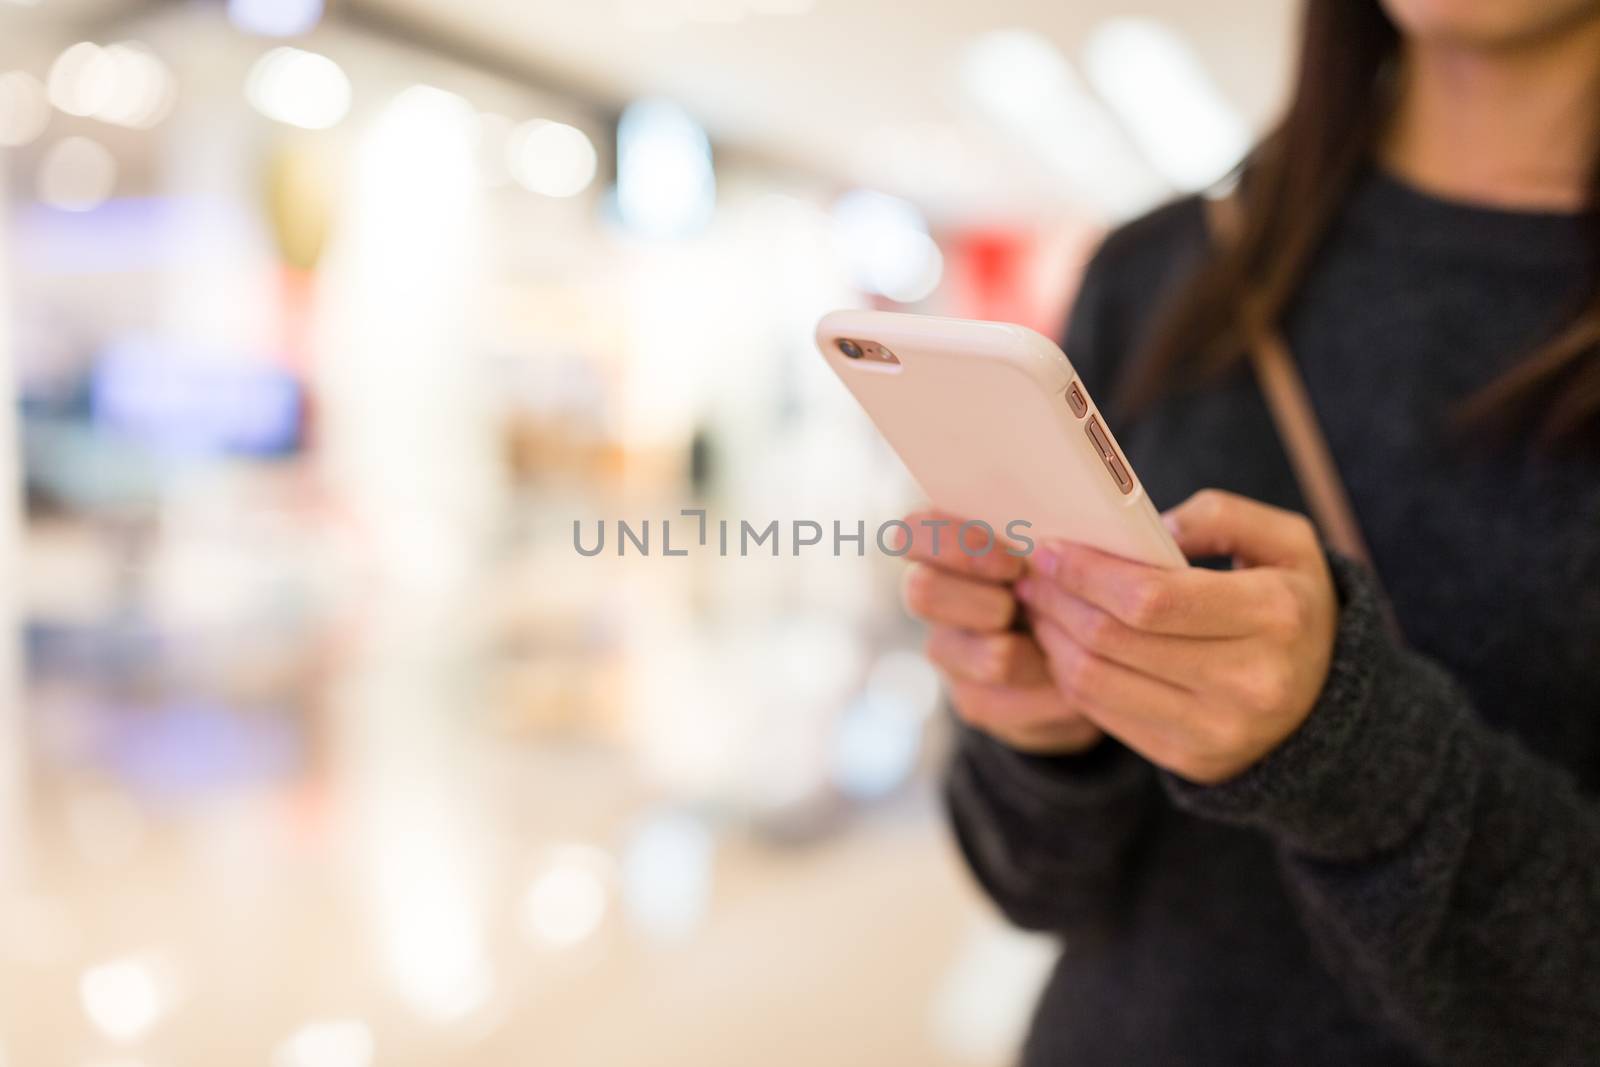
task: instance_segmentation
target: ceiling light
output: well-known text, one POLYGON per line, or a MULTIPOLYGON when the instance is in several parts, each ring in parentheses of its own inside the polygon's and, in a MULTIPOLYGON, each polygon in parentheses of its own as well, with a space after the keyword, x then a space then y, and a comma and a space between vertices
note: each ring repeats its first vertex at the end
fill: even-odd
POLYGON ((598 166, 594 145, 581 130, 566 124, 536 118, 517 128, 507 143, 507 164, 514 179, 529 190, 549 197, 569 197, 582 192, 593 180, 598 166))
POLYGON ((61 53, 53 63, 49 74, 48 89, 50 101, 59 109, 74 116, 86 117, 111 102, 116 90, 117 63, 115 57, 93 42, 84 41, 71 46, 61 53))
POLYGON ((600 927, 605 917, 614 864, 606 853, 590 846, 570 845, 556 848, 530 883, 522 899, 521 925, 524 935, 536 943, 560 948, 576 945, 594 934, 600 927))
POLYGON ((999 126, 1020 141, 1071 185, 1076 193, 1112 216, 1125 217, 1142 211, 1171 190, 1136 152, 1103 106, 1082 85, 1071 65, 1051 41, 1032 30, 1002 30, 984 34, 969 48, 960 74, 967 95, 999 126))
POLYGON ((699 819, 683 812, 663 811, 649 814, 633 832, 625 848, 621 872, 624 904, 630 920, 642 933, 665 940, 680 939, 692 933, 702 921, 709 906, 714 872, 716 842, 709 828, 699 819))
POLYGON ((175 97, 174 80, 166 65, 146 47, 136 42, 121 42, 105 47, 85 40, 68 48, 53 62, 48 79, 48 100, 65 113, 135 128, 149 128, 165 117, 175 97))
POLYGON ((701 127, 679 106, 667 100, 642 100, 628 106, 617 126, 617 211, 624 225, 653 237, 682 237, 703 228, 710 221, 715 205, 715 177, 709 141, 701 127))
POLYGON ((131 41, 112 44, 101 52, 110 62, 114 89, 111 94, 94 109, 92 116, 105 122, 137 129, 149 128, 157 124, 168 114, 175 99, 175 80, 165 63, 145 46, 131 41))
POLYGON ((1209 186, 1231 170, 1248 150, 1250 137, 1246 123, 1220 92, 1189 45, 1176 32, 1156 20, 1145 18, 1116 18, 1100 24, 1089 37, 1084 54, 1086 77, 1151 163, 1177 188, 1192 192, 1209 186))
POLYGON ((228 17, 236 27, 246 32, 266 36, 288 37, 307 34, 318 25, 324 12, 324 0, 228 0, 228 17))
POLYGON ((853 190, 842 195, 832 208, 841 250, 852 266, 858 283, 865 289, 901 303, 914 303, 930 296, 942 278, 943 257, 927 230, 927 225, 916 208, 904 200, 873 190, 853 190))
POLYGON ((267 117, 285 124, 311 130, 326 129, 336 125, 349 113, 352 96, 351 82, 337 63, 323 55, 283 45, 266 53, 252 67, 246 83, 246 95, 253 107, 267 117))
POLYGON ((141 958, 125 958, 93 966, 84 972, 79 981, 80 1000, 88 1018, 105 1036, 118 1041, 133 1041, 143 1036, 163 1014, 170 998, 167 982, 152 963, 141 958))

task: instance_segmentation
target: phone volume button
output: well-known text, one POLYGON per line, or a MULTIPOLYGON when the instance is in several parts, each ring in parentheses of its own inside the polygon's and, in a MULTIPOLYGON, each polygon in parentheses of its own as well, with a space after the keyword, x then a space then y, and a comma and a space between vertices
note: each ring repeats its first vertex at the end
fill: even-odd
POLYGON ((1117 484, 1120 491, 1125 495, 1131 493, 1134 487, 1134 483, 1127 469, 1116 456, 1103 457, 1108 470, 1117 484))
POLYGON ((1108 472, 1116 483, 1120 492, 1126 495, 1132 492, 1134 485, 1132 477, 1126 467, 1117 455, 1108 435, 1104 430, 1096 416, 1091 416, 1085 428, 1087 435, 1095 446, 1108 472))
POLYGON ((1091 416, 1086 426, 1086 432, 1102 458, 1112 458, 1115 454, 1109 438, 1101 426, 1097 416, 1091 416))

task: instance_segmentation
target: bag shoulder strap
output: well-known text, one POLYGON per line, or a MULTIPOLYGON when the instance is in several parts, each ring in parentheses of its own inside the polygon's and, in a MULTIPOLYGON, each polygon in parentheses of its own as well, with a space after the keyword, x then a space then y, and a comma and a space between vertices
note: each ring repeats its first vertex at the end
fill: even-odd
MULTIPOLYGON (((1310 513, 1328 544, 1337 551, 1372 568, 1370 553, 1345 487, 1288 344, 1276 327, 1264 320, 1246 323, 1248 352, 1254 372, 1310 513)), ((1240 225, 1237 192, 1224 197, 1204 199, 1208 224, 1213 240, 1223 244, 1234 239, 1240 225)))

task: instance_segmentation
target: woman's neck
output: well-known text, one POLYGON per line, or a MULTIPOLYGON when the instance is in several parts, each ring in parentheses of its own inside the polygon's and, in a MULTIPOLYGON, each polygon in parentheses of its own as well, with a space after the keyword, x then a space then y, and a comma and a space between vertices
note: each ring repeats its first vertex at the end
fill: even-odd
POLYGON ((1545 40, 1493 49, 1454 43, 1407 41, 1399 69, 1398 102, 1380 148, 1380 158, 1388 169, 1420 188, 1440 196, 1513 209, 1575 211, 1587 204, 1596 156, 1600 153, 1600 17, 1545 40))

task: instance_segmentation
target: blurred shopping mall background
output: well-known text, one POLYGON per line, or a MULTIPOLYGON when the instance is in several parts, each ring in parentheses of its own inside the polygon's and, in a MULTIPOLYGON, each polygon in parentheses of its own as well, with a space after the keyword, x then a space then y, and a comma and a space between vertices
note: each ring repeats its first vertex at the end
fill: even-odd
POLYGON ((1107 225, 1226 172, 1280 98, 1293 5, 1260 1, 1010 0, 331 0, 0 0, 0 392, 0 903, 0 1062, 15 1067, 483 1065, 997 1065, 1007 1061, 1053 946, 1003 929, 965 879, 940 824, 935 786, 943 730, 936 681, 897 605, 898 567, 883 557, 583 557, 572 549, 573 521, 660 518, 697 504, 715 517, 881 523, 916 495, 811 349, 809 327, 824 309, 866 304, 1026 322, 1056 333, 1085 257, 1107 225))

